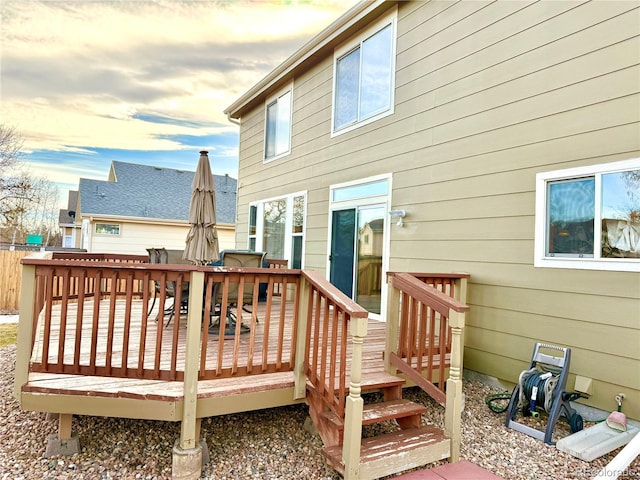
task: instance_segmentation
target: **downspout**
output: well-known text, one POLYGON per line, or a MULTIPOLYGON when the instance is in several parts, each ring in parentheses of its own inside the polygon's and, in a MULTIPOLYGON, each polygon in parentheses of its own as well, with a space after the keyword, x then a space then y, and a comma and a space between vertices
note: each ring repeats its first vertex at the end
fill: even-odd
MULTIPOLYGON (((231 117, 231 112, 230 112, 228 113, 227 114, 227 118, 230 123, 240 126, 242 122, 231 117)), ((236 213, 235 222, 237 225, 238 213, 238 200, 239 196, 237 192, 237 191, 239 187, 238 185, 236 188, 236 213)), ((236 240, 237 242, 237 238, 234 229, 234 240, 236 240)))

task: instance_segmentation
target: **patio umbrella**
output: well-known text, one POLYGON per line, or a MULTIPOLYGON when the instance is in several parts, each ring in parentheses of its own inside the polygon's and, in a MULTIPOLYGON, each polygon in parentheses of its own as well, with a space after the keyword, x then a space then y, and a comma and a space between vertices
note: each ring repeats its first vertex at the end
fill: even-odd
POLYGON ((190 205, 189 220, 191 226, 187 236, 183 259, 187 260, 199 265, 217 261, 219 257, 218 237, 216 228, 215 197, 214 179, 211 170, 207 151, 201 151, 199 160, 192 184, 193 191, 190 205))

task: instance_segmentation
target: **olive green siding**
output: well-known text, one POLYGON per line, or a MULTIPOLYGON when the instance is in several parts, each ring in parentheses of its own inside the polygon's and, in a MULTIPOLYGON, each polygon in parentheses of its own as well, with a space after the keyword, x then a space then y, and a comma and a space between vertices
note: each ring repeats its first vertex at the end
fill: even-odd
POLYGON ((640 157, 640 14, 638 2, 399 2, 398 15, 394 114, 342 135, 331 138, 333 56, 330 50, 293 78, 292 154, 263 164, 264 104, 242 114, 236 241, 240 247, 247 245, 248 202, 308 190, 304 266, 323 272, 326 267, 329 185, 386 173, 393 173, 392 207, 407 210, 403 229, 392 224, 389 267, 393 271, 464 271, 470 273, 468 327, 465 334, 465 367, 513 382, 528 363, 536 340, 572 348, 571 373, 594 379, 593 395, 588 403, 606 410, 615 409, 614 394, 626 392, 624 411, 633 418, 640 419, 640 273, 534 268, 535 176, 540 172, 640 157))

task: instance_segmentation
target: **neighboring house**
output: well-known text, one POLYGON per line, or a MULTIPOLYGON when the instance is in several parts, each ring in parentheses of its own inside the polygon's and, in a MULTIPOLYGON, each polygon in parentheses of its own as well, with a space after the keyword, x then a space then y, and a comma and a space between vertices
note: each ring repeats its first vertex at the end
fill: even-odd
POLYGON ((317 36, 225 110, 230 119, 240 121, 238 220, 235 233, 238 246, 273 252, 291 260, 291 265, 318 270, 350 296, 384 318, 387 271, 432 272, 470 272, 468 327, 465 331, 465 367, 512 382, 528 365, 536 341, 572 348, 569 389, 573 389, 575 374, 592 380, 589 404, 613 411, 617 392, 627 393, 623 412, 640 419, 640 97, 640 15, 638 2, 374 2, 359 3, 317 36), (360 289, 361 257, 358 253, 374 220, 381 226, 381 272, 376 285, 360 289))
MULTIPOLYGON (((184 249, 186 237, 189 229, 188 217, 192 191, 192 182, 195 172, 113 161, 111 165, 107 181, 80 178, 79 193, 74 222, 83 228, 79 246, 89 252, 106 253, 147 254, 146 247, 162 247, 170 249, 184 249)), ((227 175, 223 176, 214 175, 216 194, 216 218, 220 250, 235 248, 235 217, 237 181, 227 175)))
POLYGON ((80 239, 81 225, 75 222, 77 202, 78 202, 78 191, 70 190, 68 193, 68 200, 67 209, 59 209, 59 225, 61 232, 63 248, 79 248, 80 244, 80 239))

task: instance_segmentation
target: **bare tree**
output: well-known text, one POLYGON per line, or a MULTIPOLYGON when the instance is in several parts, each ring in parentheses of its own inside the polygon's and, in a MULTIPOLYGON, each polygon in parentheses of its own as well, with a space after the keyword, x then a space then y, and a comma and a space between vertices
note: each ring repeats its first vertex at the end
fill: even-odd
POLYGON ((33 176, 20 160, 23 139, 15 129, 0 123, 0 228, 4 231, 6 240, 23 241, 28 233, 39 233, 49 240, 51 236, 57 239, 58 189, 51 181, 33 176))
POLYGON ((32 180, 19 162, 23 140, 19 133, 14 128, 0 123, 0 222, 4 224, 10 224, 14 221, 16 216, 21 214, 24 204, 25 199, 28 199, 32 186, 32 180))
POLYGON ((2 172, 5 168, 13 166, 18 160, 20 156, 23 140, 19 133, 15 129, 15 127, 8 126, 4 124, 0 124, 0 172, 2 172))

